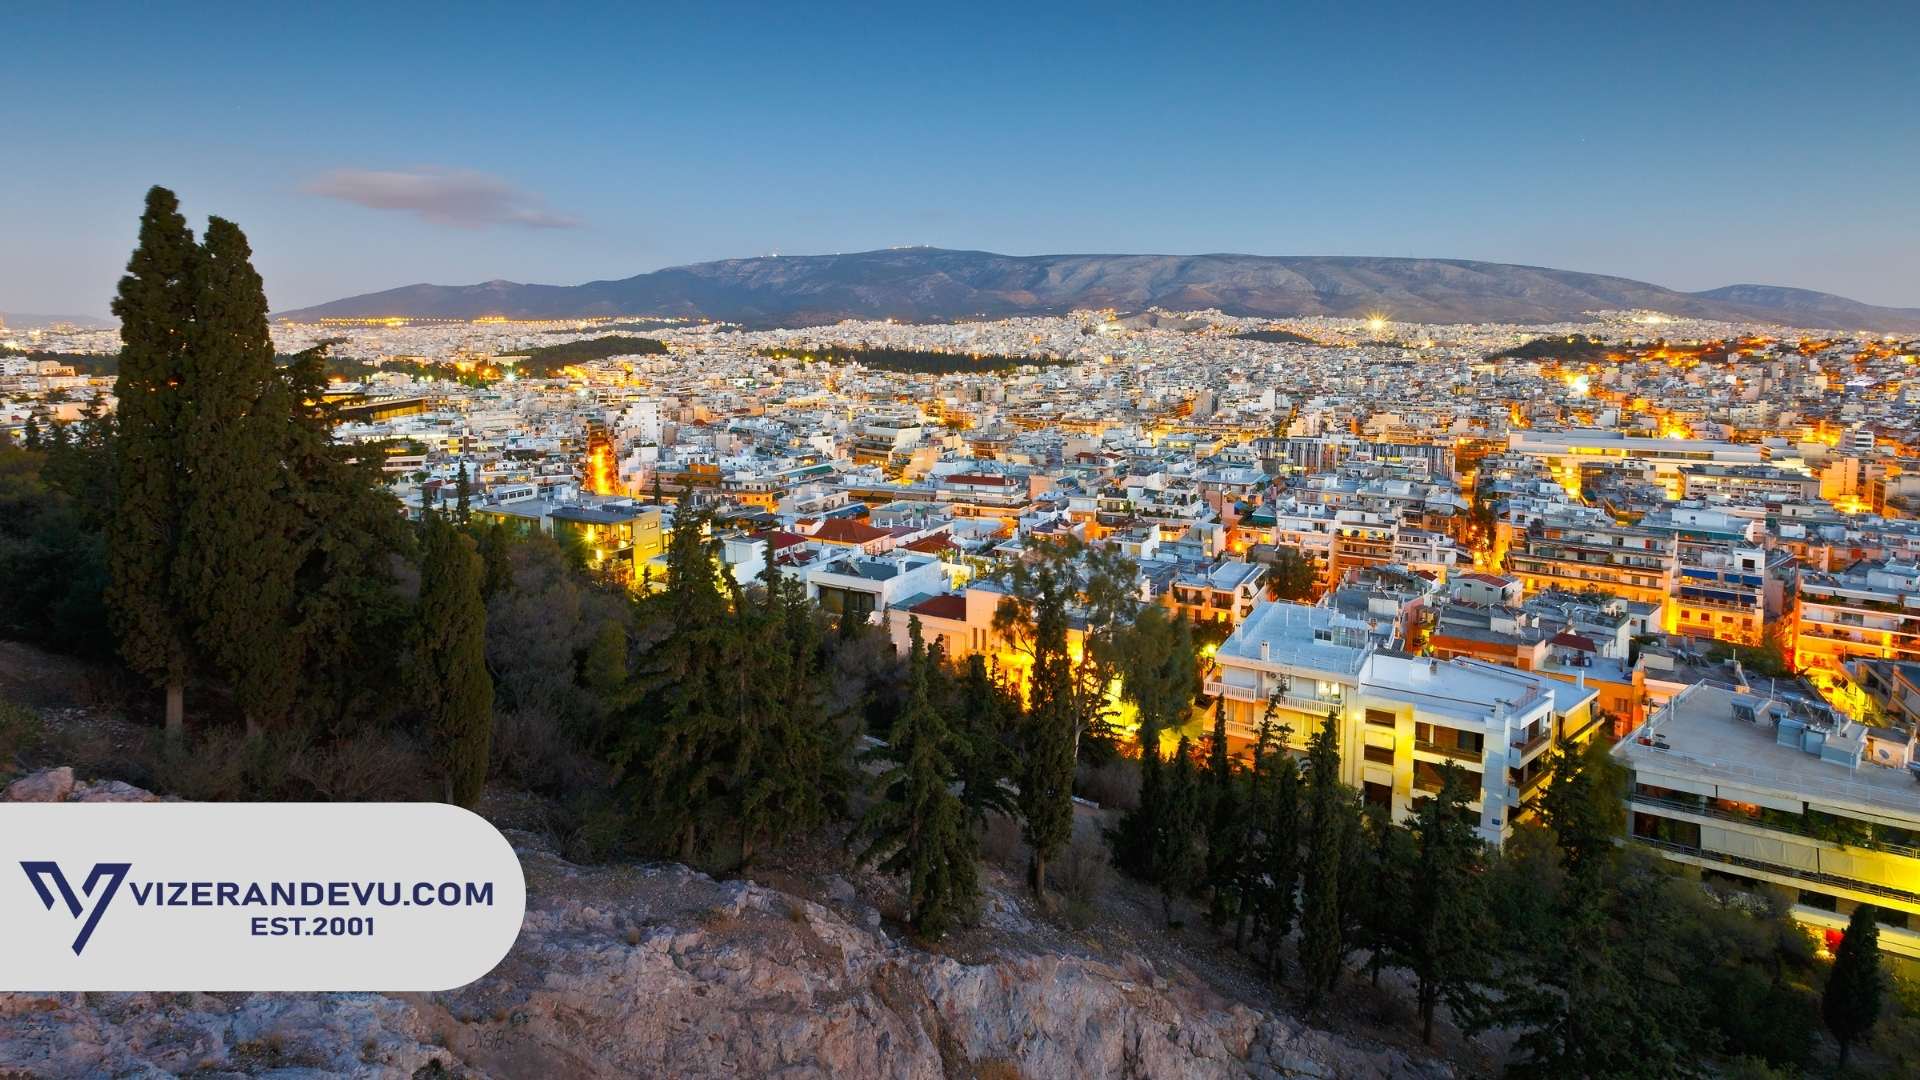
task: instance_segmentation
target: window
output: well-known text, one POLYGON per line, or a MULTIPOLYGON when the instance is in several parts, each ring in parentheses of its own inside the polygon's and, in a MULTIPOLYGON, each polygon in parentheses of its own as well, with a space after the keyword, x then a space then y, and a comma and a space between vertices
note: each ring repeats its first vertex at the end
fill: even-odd
POLYGON ((1379 746, 1369 745, 1364 747, 1363 756, 1369 762, 1392 765, 1394 759, 1394 752, 1391 746, 1379 746))
POLYGON ((1396 716, 1390 711, 1368 708, 1365 712, 1364 717, 1367 724, 1378 726, 1391 727, 1396 726, 1396 716))

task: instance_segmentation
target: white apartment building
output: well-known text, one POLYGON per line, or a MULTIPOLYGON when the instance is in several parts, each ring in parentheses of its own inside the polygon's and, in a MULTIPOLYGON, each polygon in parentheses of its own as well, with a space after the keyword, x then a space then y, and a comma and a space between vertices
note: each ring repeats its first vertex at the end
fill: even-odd
POLYGON ((1205 690, 1223 698, 1230 737, 1250 741, 1266 715, 1289 728, 1288 745, 1299 751, 1331 712, 1338 723, 1343 779, 1370 801, 1390 808, 1397 821, 1411 815, 1420 801, 1441 789, 1441 766, 1449 763, 1463 770, 1474 796, 1469 803, 1483 840, 1498 845, 1527 814, 1546 774, 1545 757, 1551 747, 1582 743, 1593 733, 1595 689, 1538 674, 1467 659, 1438 660, 1385 650, 1373 644, 1366 621, 1326 607, 1281 602, 1261 604, 1217 651, 1205 690))
POLYGON ((1883 950, 1920 958, 1920 786, 1912 769, 1913 743, 1909 733, 1868 727, 1826 710, 1739 692, 1713 683, 1698 683, 1682 692, 1611 751, 1633 776, 1628 796, 1630 836, 1675 861, 1699 868, 1707 881, 1749 891, 1769 886, 1787 892, 1795 919, 1826 930, 1843 929, 1856 905, 1872 904, 1878 912, 1883 950))

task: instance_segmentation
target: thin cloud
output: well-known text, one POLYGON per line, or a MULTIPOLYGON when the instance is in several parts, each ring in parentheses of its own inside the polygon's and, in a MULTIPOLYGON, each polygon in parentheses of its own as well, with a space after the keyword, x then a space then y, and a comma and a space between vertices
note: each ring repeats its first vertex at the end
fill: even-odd
POLYGON ((523 190, 496 175, 468 170, 427 168, 399 171, 336 169, 303 185, 302 192, 337 199, 373 209, 407 212, 433 223, 463 228, 480 228, 501 225, 535 228, 574 228, 582 223, 576 218, 549 212, 540 196, 523 190))

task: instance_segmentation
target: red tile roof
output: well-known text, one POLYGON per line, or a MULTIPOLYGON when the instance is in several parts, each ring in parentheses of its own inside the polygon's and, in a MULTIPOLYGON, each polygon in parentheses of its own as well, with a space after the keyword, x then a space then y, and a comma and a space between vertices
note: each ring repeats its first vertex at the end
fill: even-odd
POLYGON ((915 540, 905 545, 908 550, 921 553, 943 553, 948 551, 955 550, 955 546, 946 534, 937 534, 915 540))
POLYGON ((830 518, 822 523, 813 535, 813 539, 834 543, 861 545, 889 537, 888 531, 843 518, 830 518))
POLYGON ((966 616, 966 601, 963 594, 943 594, 926 599, 908 609, 910 613, 930 617, 962 622, 966 616))

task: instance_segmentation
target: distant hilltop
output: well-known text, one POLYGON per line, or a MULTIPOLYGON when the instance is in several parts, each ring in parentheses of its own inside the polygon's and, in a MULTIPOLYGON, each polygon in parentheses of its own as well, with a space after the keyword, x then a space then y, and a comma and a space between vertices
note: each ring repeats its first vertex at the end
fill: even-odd
POLYGON ((1595 310, 1653 310, 1683 317, 1873 332, 1920 332, 1920 308, 1888 308, 1808 290, 1745 284, 1690 294, 1631 279, 1528 266, 1462 260, 1319 256, 1194 255, 1008 255, 932 248, 901 248, 841 255, 773 256, 707 262, 570 287, 495 281, 463 286, 417 284, 276 314, 297 321, 388 316, 539 319, 642 314, 712 319, 755 326, 822 324, 849 318, 927 321, 1051 314, 1089 308, 1194 310, 1216 308, 1230 314, 1274 318, 1312 316, 1361 317, 1378 311, 1397 321, 1440 323, 1485 322, 1540 323, 1574 321, 1595 310))

